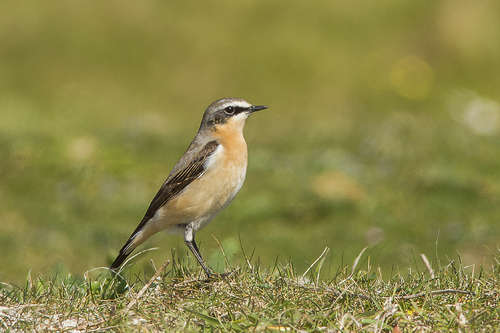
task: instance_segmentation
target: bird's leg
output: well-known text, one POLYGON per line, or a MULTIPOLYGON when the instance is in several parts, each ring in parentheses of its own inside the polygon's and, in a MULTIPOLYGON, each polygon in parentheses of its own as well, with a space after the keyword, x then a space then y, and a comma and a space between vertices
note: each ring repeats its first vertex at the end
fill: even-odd
POLYGON ((193 254, 207 275, 208 279, 209 278, 213 277, 214 273, 206 264, 201 255, 194 238, 194 232, 192 227, 188 224, 185 228, 184 239, 186 244, 193 254))

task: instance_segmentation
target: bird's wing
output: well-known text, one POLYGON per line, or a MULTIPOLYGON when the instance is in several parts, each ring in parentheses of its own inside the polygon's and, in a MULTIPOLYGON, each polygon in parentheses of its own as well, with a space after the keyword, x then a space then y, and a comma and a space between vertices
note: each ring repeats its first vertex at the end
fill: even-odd
POLYGON ((219 145, 216 140, 208 142, 196 155, 195 154, 189 163, 175 173, 170 175, 163 184, 153 199, 148 208, 145 215, 137 228, 140 229, 147 221, 153 217, 157 210, 165 204, 165 203, 178 194, 192 182, 203 174, 205 170, 205 162, 217 148, 219 145))
MULTIPOLYGON (((134 238, 155 214, 157 210, 178 194, 192 182, 199 177, 205 172, 207 159, 212 155, 220 144, 215 140, 207 143, 197 152, 193 153, 188 151, 191 155, 190 161, 183 166, 176 165, 173 172, 169 176, 163 184, 151 202, 143 218, 120 251, 120 254, 110 268, 114 269, 118 267, 133 249, 131 246, 134 238)), ((179 163, 185 162, 182 159, 179 163)))

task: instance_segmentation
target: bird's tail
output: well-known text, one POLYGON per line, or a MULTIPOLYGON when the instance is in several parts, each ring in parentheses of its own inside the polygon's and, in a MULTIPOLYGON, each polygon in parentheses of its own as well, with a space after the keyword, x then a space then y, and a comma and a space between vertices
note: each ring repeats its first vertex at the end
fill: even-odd
POLYGON ((121 249, 118 255, 110 267, 111 270, 116 271, 122 264, 128 256, 132 253, 135 248, 141 244, 153 233, 151 229, 142 227, 144 226, 139 226, 131 235, 127 241, 121 249))
POLYGON ((135 248, 133 240, 134 240, 134 235, 132 235, 121 249, 118 255, 111 265, 110 269, 116 272, 118 269, 135 248))

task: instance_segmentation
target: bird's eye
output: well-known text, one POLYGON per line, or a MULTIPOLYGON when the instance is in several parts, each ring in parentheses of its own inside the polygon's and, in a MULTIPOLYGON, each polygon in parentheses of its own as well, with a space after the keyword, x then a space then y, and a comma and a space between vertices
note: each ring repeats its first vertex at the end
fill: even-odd
POLYGON ((227 115, 233 115, 235 112, 236 108, 232 106, 229 106, 225 108, 224 111, 227 115))

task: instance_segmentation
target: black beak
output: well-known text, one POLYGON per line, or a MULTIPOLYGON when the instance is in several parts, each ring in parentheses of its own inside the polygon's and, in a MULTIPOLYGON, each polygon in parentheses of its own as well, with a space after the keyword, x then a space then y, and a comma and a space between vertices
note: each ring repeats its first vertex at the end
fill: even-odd
POLYGON ((262 110, 266 109, 269 107, 262 105, 254 105, 250 107, 250 113, 251 113, 262 110))

